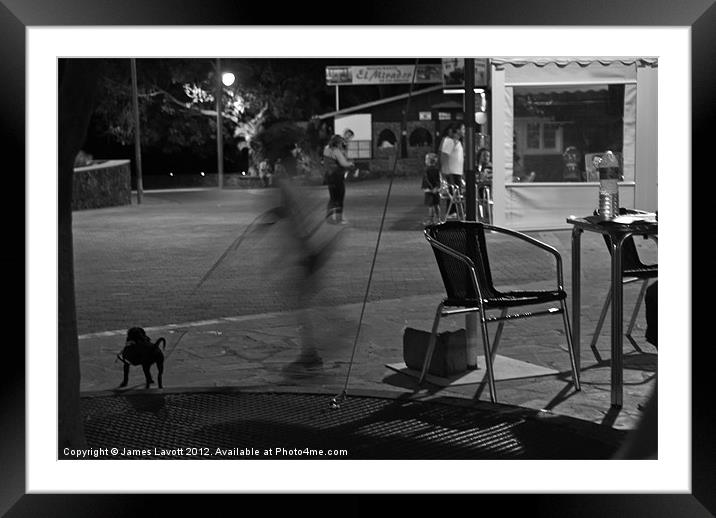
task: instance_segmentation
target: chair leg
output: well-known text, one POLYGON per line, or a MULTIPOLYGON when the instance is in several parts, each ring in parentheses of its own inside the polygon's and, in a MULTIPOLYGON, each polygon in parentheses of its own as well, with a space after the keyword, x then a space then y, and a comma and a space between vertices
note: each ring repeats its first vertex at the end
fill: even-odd
POLYGON ((433 354, 437 340, 437 333, 440 319, 444 305, 441 301, 437 309, 425 357, 423 363, 421 374, 418 383, 422 384, 426 376, 431 363, 433 354))
POLYGON ((637 298, 635 307, 631 318, 630 323, 627 329, 626 336, 631 338, 631 334, 633 330, 640 307, 645 295, 648 284, 648 279, 645 279, 642 284, 642 287, 637 298))
POLYGON ((562 313, 570 358, 571 367, 572 369, 574 386, 577 391, 581 391, 581 386, 579 376, 580 368, 576 364, 569 318, 567 307, 563 299, 561 302, 562 313))
POLYGON ((607 293, 606 299, 601 312, 590 346, 594 354, 597 361, 600 363, 601 359, 596 348, 596 344, 598 339, 611 302, 611 287, 607 293))
POLYGON ((490 393, 491 403, 497 403, 496 395, 496 391, 494 377, 493 362, 492 355, 487 328, 487 324, 484 314, 480 313, 480 318, 482 333, 483 344, 485 352, 485 361, 487 369, 488 382, 490 393))
POLYGON ((487 216, 487 223, 492 225, 493 221, 493 203, 491 191, 490 187, 485 187, 485 200, 487 216))
POLYGON ((446 211, 445 212, 445 221, 449 218, 450 214, 450 211, 454 205, 454 203, 452 197, 450 197, 448 202, 446 211))

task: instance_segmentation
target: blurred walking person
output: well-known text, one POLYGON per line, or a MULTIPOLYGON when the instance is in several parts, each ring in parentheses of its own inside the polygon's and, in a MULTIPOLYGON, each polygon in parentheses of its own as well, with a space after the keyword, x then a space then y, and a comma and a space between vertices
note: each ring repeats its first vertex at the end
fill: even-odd
POLYGON ((257 224, 253 232, 262 231, 267 235, 268 228, 277 228, 281 233, 271 235, 280 239, 277 244, 285 245, 284 249, 279 249, 274 260, 269 259, 265 264, 267 268, 288 272, 296 272, 294 277, 281 284, 285 290, 286 300, 294 300, 299 310, 297 323, 300 345, 300 350, 295 360, 285 367, 284 371, 291 373, 303 373, 322 368, 323 362, 320 352, 321 344, 328 345, 328 340, 324 333, 315 331, 313 310, 314 300, 321 287, 321 271, 337 246, 344 228, 326 224, 321 205, 321 200, 312 195, 313 191, 297 183, 285 172, 274 175, 274 182, 280 196, 280 205, 265 212, 257 218, 257 224))

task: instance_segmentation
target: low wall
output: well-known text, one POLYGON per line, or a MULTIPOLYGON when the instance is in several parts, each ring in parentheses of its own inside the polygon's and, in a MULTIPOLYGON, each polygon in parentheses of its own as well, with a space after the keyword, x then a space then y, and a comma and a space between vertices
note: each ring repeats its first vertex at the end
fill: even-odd
MULTIPOLYGON (((213 188, 218 187, 218 176, 215 172, 203 175, 197 174, 151 175, 143 175, 143 190, 175 189, 190 188, 213 188)), ((357 177, 350 173, 345 180, 349 182, 366 180, 389 176, 393 170, 393 159, 373 159, 356 161, 360 172, 357 177)), ((236 173, 223 173, 223 188, 246 189, 264 188, 260 177, 243 175, 236 173)), ((421 176, 424 170, 423 161, 415 159, 399 159, 396 171, 396 176, 421 176)), ((293 179, 299 183, 309 185, 322 185, 322 176, 316 172, 311 176, 300 176, 293 179)), ((136 190, 136 184, 133 183, 132 188, 136 190)))
POLYGON ((422 177, 425 167, 423 158, 402 158, 398 159, 397 164, 394 164, 395 158, 391 156, 386 158, 374 158, 370 160, 370 170, 379 175, 388 175, 392 173, 395 166, 395 176, 415 176, 422 177))
POLYGON ((106 160, 82 167, 74 168, 73 185, 72 210, 78 210, 125 205, 131 204, 131 173, 129 160, 106 160))

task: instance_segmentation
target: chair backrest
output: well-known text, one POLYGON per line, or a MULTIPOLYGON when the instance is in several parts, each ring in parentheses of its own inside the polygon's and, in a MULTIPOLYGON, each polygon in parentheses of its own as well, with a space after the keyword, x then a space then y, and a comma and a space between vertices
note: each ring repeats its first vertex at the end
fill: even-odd
MULTIPOLYGON (((493 298, 496 293, 493 285, 485 239, 485 233, 483 224, 478 222, 462 221, 448 221, 443 223, 429 226, 425 228, 425 234, 441 244, 470 258, 474 263, 478 285, 483 298, 493 298)), ((473 300, 477 298, 477 293, 472 280, 469 268, 465 263, 433 245, 432 247, 447 294, 448 299, 464 300, 468 299, 473 300)))

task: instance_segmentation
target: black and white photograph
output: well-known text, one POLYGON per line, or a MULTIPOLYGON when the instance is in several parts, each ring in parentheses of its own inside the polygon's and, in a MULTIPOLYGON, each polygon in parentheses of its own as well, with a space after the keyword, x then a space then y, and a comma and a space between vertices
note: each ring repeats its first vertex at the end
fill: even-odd
MULTIPOLYGON (((446 94, 441 83, 415 85, 417 67, 449 61, 425 57, 385 64, 370 58, 337 61, 316 59, 60 59, 60 135, 80 132, 66 159, 72 155, 72 236, 82 432, 86 448, 61 425, 59 459, 476 459, 657 458, 656 427, 631 449, 626 436, 646 419, 656 398, 658 292, 657 107, 658 58, 641 56, 626 58, 487 58, 494 84, 446 94), (335 62, 359 79, 345 85, 326 83, 335 62), (597 163, 598 181, 587 176, 589 157, 597 163)), ((70 366, 59 363, 59 384, 74 382, 70 366)))
MULTIPOLYGON (((693 44, 689 27, 489 27, 468 26, 364 27, 57 27, 41 23, 26 35, 27 294, 25 492, 408 493, 689 493, 692 393, 690 246, 691 151, 693 44), (667 275, 658 283, 659 263, 667 275)), ((689 512, 706 511, 695 499, 689 512)))

